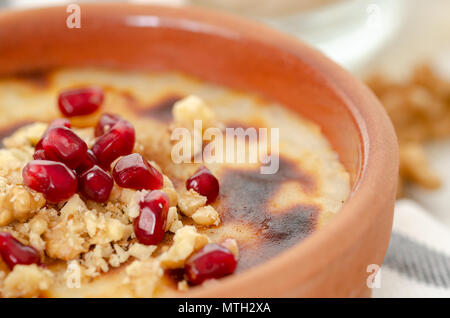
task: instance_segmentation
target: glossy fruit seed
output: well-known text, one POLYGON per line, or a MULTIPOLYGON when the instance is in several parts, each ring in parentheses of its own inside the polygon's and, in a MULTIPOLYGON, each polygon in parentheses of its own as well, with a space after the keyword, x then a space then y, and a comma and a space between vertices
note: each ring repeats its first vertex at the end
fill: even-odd
POLYGON ((95 156, 92 151, 93 150, 88 149, 84 158, 75 170, 77 174, 77 175, 81 175, 84 172, 88 170, 97 164, 97 160, 95 156))
POLYGON ((77 180, 75 174, 65 165, 59 162, 44 160, 33 160, 25 166, 22 172, 23 180, 25 185, 34 190, 43 194, 46 199, 51 203, 55 203, 69 199, 77 191, 77 180))
POLYGON ((72 127, 71 124, 70 120, 69 120, 65 118, 56 118, 58 119, 54 119, 49 125, 47 129, 47 131, 53 128, 60 127, 65 127, 70 129, 72 127))
POLYGON ((95 136, 98 137, 104 134, 110 130, 118 121, 122 120, 122 119, 119 115, 104 113, 100 118, 95 128, 95 136))
POLYGON ((224 247, 214 243, 206 245, 187 259, 185 266, 185 273, 190 284, 195 285, 200 284, 209 279, 217 279, 233 273, 235 270, 237 265, 237 261, 234 255, 231 251, 224 247))
POLYGON ((47 159, 45 155, 45 151, 43 149, 39 149, 38 151, 37 149, 33 155, 33 159, 38 160, 47 160, 47 159))
POLYGON ((160 172, 151 165, 139 154, 133 153, 122 158, 117 162, 113 170, 113 175, 114 179, 119 186, 125 188, 129 188, 139 190, 147 189, 148 190, 152 190, 161 189, 163 185, 163 178, 160 172))
POLYGON ((71 130, 64 127, 57 127, 49 130, 42 141, 42 148, 45 152, 45 156, 48 160, 59 161, 65 164, 72 169, 76 168, 85 158, 87 150, 87 144, 71 130))
POLYGON ((87 198, 94 201, 102 203, 107 201, 111 192, 114 183, 112 177, 106 172, 98 166, 94 166, 86 171, 78 177, 79 191, 87 198))
POLYGON ((169 198, 164 192, 156 190, 147 194, 140 203, 140 213, 138 217, 134 219, 133 225, 134 227, 134 232, 139 243, 147 245, 155 245, 161 242, 164 237, 168 211, 169 207, 169 198))
POLYGON ((219 193, 219 183, 217 179, 210 171, 210 170, 203 166, 193 175, 186 181, 186 186, 187 190, 193 189, 198 193, 202 195, 207 197, 207 203, 213 202, 217 197, 219 193))
POLYGON ((58 105, 61 112, 64 116, 68 117, 88 115, 97 111, 103 102, 104 98, 104 93, 102 89, 98 87, 88 87, 86 88, 72 89, 64 91, 59 94, 58 101, 58 105))
POLYGON ((38 142, 35 147, 35 151, 43 149, 42 148, 42 142, 43 138, 47 135, 48 131, 52 129, 52 128, 61 127, 71 128, 71 123, 68 119, 62 118, 58 118, 54 120, 48 125, 48 126, 42 137, 38 142))
POLYGON ((131 153, 134 147, 135 139, 135 131, 133 126, 128 121, 120 120, 107 132, 98 138, 92 148, 92 150, 101 167, 108 168, 113 161, 119 157, 127 155, 131 153))
POLYGON ((27 246, 23 244, 13 237, 11 233, 5 232, 0 232, 0 254, 3 260, 11 270, 15 266, 20 264, 21 265, 40 264, 40 256, 38 252, 33 247, 27 246))

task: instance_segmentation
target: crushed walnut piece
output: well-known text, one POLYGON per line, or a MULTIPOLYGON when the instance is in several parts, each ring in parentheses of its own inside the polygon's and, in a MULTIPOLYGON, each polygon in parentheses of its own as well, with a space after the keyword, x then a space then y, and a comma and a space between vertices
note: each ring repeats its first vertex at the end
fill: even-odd
POLYGON ((43 134, 48 127, 48 124, 40 122, 34 123, 20 128, 16 131, 10 136, 4 139, 3 140, 3 145, 7 148, 15 148, 17 149, 31 147, 36 145, 43 134))
POLYGON ((171 180, 165 175, 163 175, 163 188, 160 190, 167 194, 168 197, 170 202, 170 206, 173 207, 177 206, 178 200, 178 194, 171 180))
POLYGON ((411 77, 403 82, 395 82, 385 76, 378 74, 371 77, 367 82, 384 106, 394 125, 399 140, 400 150, 400 174, 399 195, 406 182, 412 182, 433 190, 440 186, 440 179, 437 172, 430 168, 424 148, 424 144, 428 141, 441 138, 450 137, 450 83, 439 77, 435 74, 429 65, 425 64, 417 67, 411 77))
POLYGON ((194 212, 191 217, 197 224, 205 226, 213 226, 211 225, 218 226, 220 222, 220 220, 219 214, 212 206, 208 205, 207 206, 201 207, 194 212))
POLYGON ((169 249, 159 257, 164 268, 182 268, 186 259, 195 251, 198 250, 210 242, 208 236, 198 233, 194 226, 184 226, 175 233, 173 245, 169 249))
POLYGON ((178 206, 182 213, 187 216, 192 216, 197 210, 205 205, 207 201, 206 197, 199 194, 195 191, 193 189, 189 189, 191 190, 185 192, 179 196, 178 202, 178 206))
POLYGON ((202 99, 195 95, 190 95, 176 102, 172 109, 172 114, 175 122, 171 126, 172 131, 177 128, 187 128, 191 133, 192 138, 190 143, 191 147, 189 154, 183 154, 183 156, 189 157, 189 155, 193 158, 197 156, 202 151, 203 139, 203 133, 206 129, 221 126, 217 120, 215 114, 207 104, 202 99), (199 139, 195 137, 199 135, 199 139))
POLYGON ((183 223, 182 222, 179 218, 178 212, 176 207, 170 207, 168 213, 166 227, 166 231, 170 231, 170 232, 174 233, 178 230, 183 227, 183 223))
POLYGON ((9 224, 15 220, 22 222, 25 221, 45 205, 46 201, 42 195, 21 185, 16 185, 9 183, 4 177, 0 177, 0 226, 4 226, 9 224))
POLYGON ((50 271, 33 264, 31 265, 16 265, 12 271, 7 275, 3 282, 0 294, 5 297, 38 297, 42 291, 44 291, 48 289, 52 283, 54 275, 50 271))
POLYGON ((149 258, 153 253, 156 250, 157 246, 153 245, 144 245, 139 243, 135 243, 133 244, 132 244, 128 251, 130 255, 140 260, 144 260, 149 258))
POLYGON ((202 128, 206 129, 210 127, 214 127, 216 124, 215 114, 203 100, 197 96, 193 95, 190 95, 175 103, 172 112, 176 125, 187 128, 192 127, 195 120, 202 120, 202 128))

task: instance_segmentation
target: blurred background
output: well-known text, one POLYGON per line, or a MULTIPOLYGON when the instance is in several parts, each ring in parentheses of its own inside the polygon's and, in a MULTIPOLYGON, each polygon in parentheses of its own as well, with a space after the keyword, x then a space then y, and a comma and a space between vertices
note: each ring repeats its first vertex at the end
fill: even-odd
MULTIPOLYGON (((405 75, 405 71, 418 60, 450 51, 450 20, 448 14, 450 7, 450 0, 434 0, 430 1, 416 0, 131 0, 127 1, 115 0, 104 1, 98 0, 90 2, 125 2, 172 5, 177 6, 189 5, 200 6, 226 11, 268 24, 273 27, 296 36, 318 48, 341 65, 357 74, 365 75, 379 68, 396 75, 405 75)), ((89 1, 45 0, 0 0, 0 7, 21 8, 54 5, 89 1)))
MULTIPOLYGON (((450 17, 450 0, 227 0, 132 0, 128 2, 182 6, 191 5, 202 6, 232 13, 261 22, 306 41, 367 83, 379 98, 392 120, 399 137, 401 164, 400 170, 399 197, 394 224, 394 235, 385 263, 397 270, 385 275, 390 277, 394 287, 374 294, 378 296, 411 296, 411 289, 420 291, 414 296, 424 296, 428 285, 408 285, 411 281, 399 279, 396 275, 406 269, 425 267, 425 272, 431 272, 430 268, 412 258, 411 262, 398 265, 396 257, 399 250, 410 248, 395 241, 395 233, 410 233, 419 242, 426 242, 438 230, 421 228, 420 224, 434 224, 443 234, 437 237, 436 242, 450 237, 450 17), (415 215, 417 219, 409 219, 409 215, 415 215), (397 218, 406 215, 403 221, 397 218), (419 237, 423 231, 426 237, 419 237)), ((78 1, 50 0, 0 0, 0 8, 20 8, 55 5, 63 3, 73 3, 78 1)), ((448 255, 439 264, 446 274, 442 276, 442 272, 437 272, 438 277, 447 277, 446 287, 450 287, 450 241, 435 245, 436 250, 443 251, 448 255)), ((428 295, 439 295, 433 289, 428 295)), ((450 290, 445 295, 450 296, 450 290)))
MULTIPOLYGON (((450 49, 449 40, 444 41, 450 34, 450 23, 448 16, 450 1, 446 0, 425 1, 421 0, 131 0, 127 2, 172 5, 189 5, 202 6, 230 12, 265 23, 298 37, 318 48, 346 68, 357 73, 365 74, 377 66, 384 67, 404 52, 409 52, 395 63, 396 72, 400 72, 400 67, 406 67, 417 59, 437 52, 441 49, 450 49)), ((17 8, 56 5, 62 3, 89 2, 83 1, 49 0, 0 0, 0 6, 17 8)), ((93 2, 107 2, 98 0, 93 2)))

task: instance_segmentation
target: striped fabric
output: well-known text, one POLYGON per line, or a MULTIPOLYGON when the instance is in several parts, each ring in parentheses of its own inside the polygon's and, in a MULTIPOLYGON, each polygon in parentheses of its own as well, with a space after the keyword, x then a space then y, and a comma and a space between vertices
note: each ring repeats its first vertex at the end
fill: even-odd
POLYGON ((379 288, 373 288, 373 297, 450 297, 450 228, 440 223, 413 201, 407 200, 399 200, 396 205, 393 232, 389 247, 381 272, 379 288))

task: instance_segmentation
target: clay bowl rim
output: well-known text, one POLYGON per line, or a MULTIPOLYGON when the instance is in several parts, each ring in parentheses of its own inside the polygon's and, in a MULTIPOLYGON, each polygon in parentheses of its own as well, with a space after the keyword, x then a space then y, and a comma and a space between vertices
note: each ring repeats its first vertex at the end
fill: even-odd
MULTIPOLYGON (((106 8, 120 10, 124 18, 138 12, 163 18, 172 28, 185 29, 191 26, 185 22, 194 23, 199 30, 218 36, 238 36, 239 40, 251 39, 293 54, 322 75, 329 86, 343 99, 358 129, 363 154, 360 172, 349 197, 340 211, 327 226, 315 232, 303 241, 286 250, 269 260, 244 272, 221 279, 219 283, 213 283, 196 287, 178 296, 187 297, 235 297, 247 295, 245 286, 261 286, 269 284, 275 295, 296 285, 300 280, 304 281, 323 270, 349 248, 358 237, 363 237, 366 230, 374 225, 374 218, 383 214, 392 212, 375 210, 371 217, 364 216, 373 196, 387 194, 386 183, 394 184, 397 180, 398 162, 398 145, 393 127, 384 109, 370 90, 362 83, 348 72, 330 60, 317 50, 305 44, 298 39, 257 23, 248 21, 232 15, 204 8, 109 3, 95 4, 80 4, 90 10, 101 10, 107 16, 106 8), (300 276, 293 280, 287 277, 276 282, 271 277, 280 277, 279 273, 292 274, 300 276), (302 264, 302 268, 297 268, 298 264, 302 264)), ((9 9, 0 11, 0 19, 23 14, 44 14, 46 10, 54 10, 63 6, 26 9, 9 9)))

